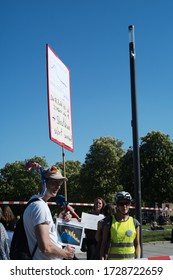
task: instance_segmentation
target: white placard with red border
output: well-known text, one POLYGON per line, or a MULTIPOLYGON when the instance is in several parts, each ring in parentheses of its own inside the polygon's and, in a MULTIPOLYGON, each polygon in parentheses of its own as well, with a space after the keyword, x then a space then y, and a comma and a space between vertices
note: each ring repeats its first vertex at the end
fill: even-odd
POLYGON ((70 72, 66 65, 64 64, 50 47, 49 45, 46 45, 47 70, 48 107, 49 123, 49 131, 50 139, 56 143, 69 150, 72 151, 74 150, 73 142, 72 123, 71 101, 70 86, 70 72))

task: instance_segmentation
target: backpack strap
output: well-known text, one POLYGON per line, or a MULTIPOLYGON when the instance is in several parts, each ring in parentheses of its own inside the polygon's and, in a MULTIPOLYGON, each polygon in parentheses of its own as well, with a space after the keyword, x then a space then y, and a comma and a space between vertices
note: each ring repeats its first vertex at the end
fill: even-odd
POLYGON ((35 246, 31 255, 32 260, 35 253, 38 246, 38 243, 36 242, 35 246))
POLYGON ((40 200, 38 197, 36 197, 28 201, 24 210, 25 212, 25 210, 29 205, 30 203, 40 200))
MULTIPOLYGON (((39 198, 34 198, 28 201, 26 206, 24 210, 25 212, 26 209, 31 203, 39 200, 39 198)), ((38 246, 38 245, 37 241, 34 247, 33 251, 31 255, 32 260, 35 253, 38 246)), ((23 211, 23 213, 24 213, 24 212, 23 211)))

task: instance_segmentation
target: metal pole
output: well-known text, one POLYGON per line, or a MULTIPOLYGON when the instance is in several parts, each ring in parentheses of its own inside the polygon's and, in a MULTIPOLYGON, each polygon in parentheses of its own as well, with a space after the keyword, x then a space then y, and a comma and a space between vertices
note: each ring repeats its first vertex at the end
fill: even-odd
MULTIPOLYGON (((63 174, 65 178, 66 176, 65 161, 65 157, 64 148, 62 145, 62 151, 63 165, 63 169, 64 171, 63 174)), ((67 203, 67 184, 65 180, 64 182, 64 191, 65 195, 64 193, 65 200, 67 203)))
MULTIPOLYGON (((134 172, 135 192, 135 212, 137 220, 142 224, 141 202, 141 189, 140 168, 140 157, 139 153, 138 134, 138 130, 137 109, 136 87, 135 66, 135 48, 134 31, 134 27, 135 26, 131 25, 128 27, 129 31, 129 46, 130 64, 130 68, 131 88, 131 95, 132 115, 132 121, 131 126, 132 124, 133 138, 133 162, 134 172)), ((141 257, 143 256, 142 239, 142 229, 140 232, 141 253, 141 257)))

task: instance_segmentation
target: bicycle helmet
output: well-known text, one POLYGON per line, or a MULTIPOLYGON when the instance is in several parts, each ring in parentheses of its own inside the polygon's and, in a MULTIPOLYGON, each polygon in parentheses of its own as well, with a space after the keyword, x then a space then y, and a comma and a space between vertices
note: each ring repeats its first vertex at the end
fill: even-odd
POLYGON ((123 191, 122 192, 118 192, 115 197, 115 202, 117 203, 123 200, 125 200, 131 202, 132 201, 132 197, 131 197, 130 193, 123 191))

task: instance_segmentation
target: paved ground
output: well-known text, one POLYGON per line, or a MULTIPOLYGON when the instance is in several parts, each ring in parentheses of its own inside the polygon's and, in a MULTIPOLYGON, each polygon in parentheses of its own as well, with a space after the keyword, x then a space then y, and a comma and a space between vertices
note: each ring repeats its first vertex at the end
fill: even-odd
MULTIPOLYGON (((160 242, 151 242, 143 244, 143 257, 145 258, 157 256, 173 256, 173 243, 170 243, 170 241, 164 241, 160 242)), ((76 251, 76 255, 79 259, 83 260, 86 260, 86 253, 84 253, 79 250, 76 251)))
POLYGON ((143 246, 143 257, 161 256, 173 256, 173 243, 172 243, 169 241, 164 241, 160 242, 155 242, 145 243, 143 246))

